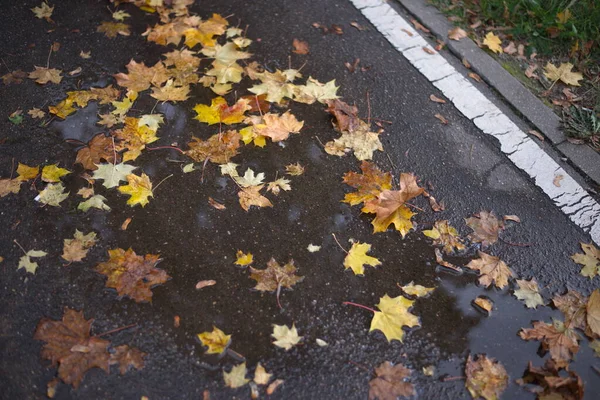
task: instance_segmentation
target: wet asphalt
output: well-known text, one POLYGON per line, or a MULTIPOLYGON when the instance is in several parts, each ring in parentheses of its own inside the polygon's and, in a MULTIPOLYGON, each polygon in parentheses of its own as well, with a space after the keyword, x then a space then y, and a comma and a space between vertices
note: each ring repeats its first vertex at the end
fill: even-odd
MULTIPOLYGON (((481 133, 451 105, 430 102, 429 95, 443 96, 386 42, 349 2, 297 1, 201 1, 191 8, 203 18, 217 12, 248 31, 254 60, 271 69, 303 66, 302 73, 324 82, 335 78, 344 101, 356 104, 366 119, 369 99, 372 119, 390 121, 381 137, 385 152, 375 154, 374 163, 398 177, 401 172, 412 172, 435 188, 430 193, 447 204, 446 212, 433 213, 422 198, 414 203, 425 210, 414 217, 416 228, 403 239, 395 231, 373 234, 369 217, 339 200, 351 189, 341 182, 345 171, 358 171, 359 162, 351 156, 341 158, 325 154, 321 145, 337 136, 323 105, 290 104, 290 109, 306 126, 281 146, 271 143, 263 149, 248 146, 232 161, 265 173, 268 181, 282 175, 287 164, 299 162, 307 168, 305 174, 291 179, 292 190, 270 197, 275 207, 243 211, 237 202, 237 187, 209 163, 203 172, 182 173, 182 162, 190 161, 174 150, 145 151, 135 164, 156 183, 169 175, 145 208, 125 206, 126 197, 96 184, 96 192, 106 196, 113 211, 78 212, 76 191, 85 184, 80 166, 73 165, 77 148, 64 139, 87 141, 102 129, 96 125, 98 106, 93 103, 64 120, 42 127, 30 117, 16 127, 6 117, 17 109, 44 108, 63 99, 65 91, 115 83, 110 75, 122 71, 131 58, 152 65, 166 49, 146 41, 140 34, 157 19, 127 4, 119 8, 131 13, 132 36, 109 39, 95 30, 101 21, 111 20, 106 1, 55 2, 54 25, 35 18, 29 9, 38 2, 7 3, 0 14, 2 73, 46 64, 50 44, 60 41, 61 49, 51 57, 50 66, 69 71, 81 66, 84 71, 77 77, 66 76, 60 84, 41 86, 28 79, 20 85, 0 86, 0 176, 10 176, 13 161, 33 165, 56 162, 76 172, 63 179, 71 195, 60 208, 40 206, 34 199, 38 191, 24 184, 19 194, 0 198, 0 271, 0 399, 45 399, 46 384, 57 372, 39 357, 42 344, 32 338, 41 317, 60 319, 64 306, 84 310, 95 334, 137 322, 138 326, 106 337, 115 345, 128 344, 148 353, 145 368, 120 376, 114 368, 110 376, 97 369, 88 372, 78 390, 60 384, 56 399, 199 399, 207 389, 212 399, 250 398, 248 386, 235 390, 224 387, 221 372, 240 362, 234 357, 207 357, 195 337, 215 325, 233 337, 231 348, 244 357, 251 372, 258 361, 284 383, 271 397, 275 399, 367 399, 370 371, 384 361, 399 362, 413 370, 411 379, 421 399, 469 399, 463 380, 442 381, 444 377, 462 376, 467 355, 484 353, 502 362, 512 381, 502 398, 532 400, 535 396, 515 384, 531 361, 540 366, 539 343, 522 341, 516 333, 535 319, 547 321, 561 314, 548 306, 529 311, 511 292, 478 286, 476 274, 455 275, 437 268, 432 244, 420 231, 445 218, 465 236, 470 232, 463 219, 481 210, 492 210, 498 215, 516 214, 523 222, 511 224, 502 235, 508 242, 533 244, 527 248, 497 242, 488 251, 504 260, 521 280, 536 277, 546 302, 569 287, 588 295, 599 283, 581 276, 569 256, 579 251, 578 243, 590 241, 539 189, 500 152, 497 142, 481 133), (138 304, 104 287, 105 279, 92 268, 107 258, 107 249, 132 247, 138 254, 159 254, 171 280, 155 289, 152 303, 138 304), (370 312, 341 304, 346 300, 373 307, 384 294, 401 295, 397 285, 411 282, 437 288, 430 297, 417 300, 412 312, 420 318, 421 326, 407 331, 404 342, 388 343, 380 332, 369 333, 370 312), (281 293, 281 310, 274 294, 255 292, 248 271, 233 265, 237 249, 253 253, 256 268, 263 268, 272 256, 282 263, 293 258, 304 281, 281 293), (383 263, 360 278, 343 269, 344 253, 334 241, 332 233, 345 245, 350 238, 372 244, 371 254, 383 263), (100 240, 83 262, 66 267, 61 260, 62 244, 76 229, 97 232, 100 240), (303 344, 287 352, 271 344, 272 324, 293 324, 304 338, 303 344), (13 243, 15 239, 26 248, 48 251, 35 276, 16 269, 21 250, 13 243), (488 317, 474 309, 470 302, 481 294, 494 301, 494 312, 488 317), (293 38, 308 41, 311 53, 304 56, 291 53, 293 38), (341 25, 344 34, 323 34, 313 23, 341 25), (350 73, 343 64, 358 59, 367 70, 350 73), (216 279, 217 285, 196 291, 196 281, 216 279), (208 204, 208 196, 226 205, 227 210, 216 210, 208 204), (436 366, 434 377, 424 376, 422 367, 436 366), (78 57, 80 50, 93 52, 88 61, 78 57), (308 244, 322 245, 320 252, 307 252, 308 244), (125 232, 119 228, 128 216, 133 220, 125 232), (442 125, 435 115, 440 112, 451 123, 442 125), (361 31, 349 25, 354 20, 368 29, 361 31), (317 337, 330 344, 324 348, 314 344, 317 337), (182 319, 178 329, 173 325, 175 315, 182 319)), ((217 131, 194 120, 193 105, 210 102, 213 94, 197 86, 188 101, 156 107, 166 118, 155 145, 185 145, 193 135, 206 138, 217 131)), ((590 366, 597 364, 585 338, 571 367, 584 379, 587 400, 600 390, 600 378, 590 366)), ((463 266, 475 256, 478 247, 472 244, 465 253, 448 260, 463 266)), ((133 108, 147 114, 155 104, 147 94, 133 108)), ((227 99, 246 94, 247 80, 227 99)))

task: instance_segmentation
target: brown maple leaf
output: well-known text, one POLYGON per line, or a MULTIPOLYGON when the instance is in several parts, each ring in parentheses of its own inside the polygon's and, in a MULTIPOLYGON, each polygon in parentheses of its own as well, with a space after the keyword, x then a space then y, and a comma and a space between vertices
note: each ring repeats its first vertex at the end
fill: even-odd
POLYGON ((473 242, 482 243, 483 248, 495 243, 498 239, 498 235, 500 231, 504 229, 504 223, 496 217, 493 212, 481 211, 473 217, 465 219, 466 223, 474 232, 469 237, 473 242))
POLYGON ((375 369, 376 377, 369 382, 369 400, 396 400, 400 396, 408 397, 415 395, 414 385, 408 382, 405 382, 405 378, 409 377, 412 371, 401 364, 392 365, 388 360, 375 369))
POLYGON ((257 283, 254 289, 261 291, 267 291, 271 292, 283 288, 290 288, 304 279, 304 277, 294 275, 297 270, 293 260, 291 260, 282 267, 279 264, 273 257, 267 264, 267 268, 263 270, 259 270, 249 266, 250 272, 250 278, 256 281, 257 283))
POLYGON ((469 355, 466 365, 465 374, 467 378, 465 385, 474 399, 481 397, 488 400, 495 400, 499 398, 501 393, 505 390, 508 385, 508 375, 504 367, 495 360, 484 355, 478 355, 475 360, 469 355))
POLYGON ((357 189, 356 192, 346 194, 343 201, 352 205, 357 205, 374 199, 385 190, 391 189, 392 185, 392 177, 390 172, 383 173, 374 163, 367 161, 362 161, 361 166, 362 174, 354 172, 347 172, 343 177, 343 182, 357 189))
POLYGON ((195 137, 192 138, 192 142, 188 143, 189 149, 184 153, 195 161, 199 162, 203 162, 208 159, 211 162, 219 164, 224 164, 230 161, 230 159, 238 154, 238 149, 240 145, 241 135, 233 129, 222 134, 215 134, 205 141, 195 137))
POLYGON ((334 126, 339 132, 353 131, 359 128, 361 121, 358 117, 358 110, 356 106, 352 106, 338 99, 326 101, 328 106, 327 111, 334 116, 334 126))
POLYGON ((138 92, 148 89, 151 85, 159 87, 168 80, 169 74, 163 63, 160 61, 156 63, 153 67, 149 67, 144 64, 144 62, 138 63, 132 59, 127 65, 128 74, 120 73, 114 75, 118 85, 129 89, 138 92))
POLYGON ((600 289, 596 289, 590 296, 586 306, 587 316, 586 318, 588 326, 590 332, 586 331, 586 334, 591 337, 600 337, 600 289))
POLYGON ((35 80, 38 84, 46 84, 49 82, 55 83, 57 84, 61 82, 62 78, 63 77, 59 74, 63 71, 57 69, 51 68, 41 67, 35 66, 35 70, 29 73, 28 77, 35 80))
POLYGON ((113 138, 100 133, 93 137, 86 146, 82 148, 78 151, 75 163, 80 163, 86 170, 95 170, 98 168, 95 164, 100 164, 102 160, 103 160, 109 163, 120 163, 120 156, 116 151, 113 138))
POLYGON ((151 288, 166 281, 171 277, 163 270, 155 267, 161 260, 158 255, 148 254, 144 256, 137 255, 131 248, 126 251, 120 248, 107 251, 110 257, 108 261, 100 263, 95 269, 99 273, 108 276, 106 287, 113 288, 117 290, 119 296, 127 296, 138 302, 151 302, 152 298, 152 293, 151 288))
POLYGON ((42 349, 41 358, 50 360, 53 366, 59 365, 58 370, 58 375, 65 383, 70 384, 77 388, 88 370, 97 367, 109 373, 109 361, 110 355, 107 349, 111 342, 95 337, 90 337, 90 330, 93 319, 85 320, 83 312, 66 308, 61 322, 44 318, 38 323, 33 339, 47 342, 42 349))
POLYGON ((131 32, 130 31, 130 26, 124 23, 120 22, 107 21, 103 21, 97 28, 97 32, 103 33, 110 38, 114 38, 118 35, 129 36, 131 32))
POLYGON ((260 190, 266 185, 255 185, 242 188, 238 193, 239 201, 242 208, 247 212, 251 206, 264 207, 273 207, 273 205, 268 198, 260 194, 260 190))
POLYGON ((508 278, 513 275, 512 271, 509 268, 500 258, 479 251, 478 254, 481 259, 473 260, 467 265, 468 268, 480 271, 479 283, 487 287, 494 283, 495 286, 501 289, 505 287, 508 283, 508 278))
POLYGON ((10 72, 6 74, 1 77, 5 85, 14 84, 18 84, 22 83, 24 78, 27 78, 28 75, 29 74, 21 70, 16 70, 10 72))
POLYGON ((552 359, 548 359, 543 367, 534 367, 531 361, 523 377, 517 380, 518 385, 537 385, 533 392, 537 393, 539 399, 581 400, 584 396, 584 388, 582 379, 573 371, 568 371, 568 376, 559 375, 560 369, 552 359))
POLYGON ((374 199, 366 203, 363 211, 377 214, 377 219, 385 219, 391 215, 408 201, 418 196, 424 192, 423 188, 419 187, 416 181, 416 177, 412 174, 406 173, 401 173, 400 178, 400 190, 384 190, 374 199))
POLYGON ((564 323, 566 327, 574 329, 580 329, 584 331, 587 329, 586 315, 587 313, 586 308, 587 298, 575 290, 570 290, 565 294, 556 296, 552 299, 554 306, 560 310, 564 315, 564 323))
POLYGON ((256 134, 269 137, 275 142, 285 140, 288 138, 290 133, 299 133, 304 124, 304 121, 298 121, 294 115, 289 112, 289 110, 282 115, 273 114, 269 113, 264 115, 262 123, 255 127, 256 134))
POLYGON ((147 354, 136 348, 131 348, 127 345, 116 346, 114 353, 110 355, 109 364, 112 365, 117 364, 119 367, 120 374, 123 375, 126 373, 130 366, 136 368, 134 369, 141 370, 144 366, 144 358, 147 354))
POLYGON ((297 39, 293 39, 293 45, 294 49, 293 52, 297 54, 304 55, 308 54, 309 52, 309 46, 307 42, 302 40, 297 39))
POLYGON ((574 330, 565 326, 561 321, 555 320, 550 324, 540 321, 533 321, 533 328, 522 329, 519 333, 520 337, 525 340, 537 340, 541 341, 543 351, 549 351, 552 358, 559 367, 566 367, 569 363, 575 353, 579 350, 578 337, 574 330))

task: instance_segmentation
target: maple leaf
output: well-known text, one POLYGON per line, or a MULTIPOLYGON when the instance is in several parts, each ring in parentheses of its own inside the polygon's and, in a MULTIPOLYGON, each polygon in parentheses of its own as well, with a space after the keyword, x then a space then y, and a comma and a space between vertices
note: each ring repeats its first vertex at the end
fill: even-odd
POLYGON ((60 76, 61 70, 35 66, 35 70, 29 73, 28 77, 35 80, 38 84, 46 84, 49 82, 55 83, 57 84, 61 82, 63 76, 60 76))
POLYGON ((126 66, 129 74, 121 73, 115 74, 114 76, 119 86, 125 87, 136 92, 140 92, 149 88, 151 85, 159 87, 168 80, 169 76, 168 72, 164 65, 161 61, 157 62, 153 67, 149 67, 144 64, 144 62, 138 63, 134 60, 132 58, 126 66))
POLYGON ((467 267, 480 272, 479 283, 484 286, 489 287, 493 282, 496 287, 503 289, 508 283, 508 278, 514 275, 507 265, 497 257, 485 253, 481 251, 478 251, 479 259, 470 261, 467 267))
POLYGON ((297 54, 304 55, 308 54, 309 52, 309 46, 307 42, 305 41, 300 40, 296 39, 293 39, 293 48, 294 46, 293 52, 297 54))
POLYGON ((257 186, 250 186, 243 188, 238 192, 239 202, 241 206, 245 211, 249 210, 251 206, 261 207, 273 207, 273 205, 269 199, 259 193, 263 189, 264 185, 259 185, 257 186))
POLYGON ((494 359, 481 354, 474 360, 469 354, 465 369, 466 380, 465 385, 471 395, 474 399, 482 397, 487 400, 495 400, 499 399, 501 394, 508 386, 508 375, 504 367, 494 359))
POLYGON ((514 294, 517 299, 524 301, 527 308, 535 308, 540 305, 544 306, 544 301, 539 292, 538 284, 534 278, 529 281, 523 280, 515 280, 520 289, 514 291, 514 294))
POLYGON ((22 181, 19 180, 15 178, 16 179, 0 179, 0 197, 2 197, 6 196, 11 193, 14 194, 18 193, 20 190, 21 185, 22 181))
POLYGON ((17 168, 17 172, 18 176, 16 179, 20 181, 25 181, 36 178, 39 172, 39 166, 37 166, 31 167, 21 163, 19 163, 17 168))
POLYGON ((254 289, 260 291, 266 291, 270 292, 284 288, 291 288, 297 283, 302 281, 304 277, 295 275, 297 269, 292 259, 282 267, 279 264, 274 258, 271 258, 267 264, 267 268, 263 270, 259 270, 249 266, 250 272, 250 278, 256 281, 257 283, 254 289))
POLYGON ((30 258, 38 258, 46 256, 47 254, 46 252, 38 250, 29 250, 20 258, 17 270, 23 268, 27 272, 31 272, 29 273, 35 274, 38 267, 38 263, 34 261, 30 258))
POLYGON ((240 250, 238 250, 236 254, 236 260, 234 264, 241 266, 245 266, 250 265, 253 261, 253 255, 250 253, 245 253, 240 250))
POLYGON ((68 196, 70 192, 64 193, 65 188, 62 183, 54 183, 48 185, 41 191, 36 199, 42 203, 46 204, 51 206, 60 207, 60 203, 65 200, 68 196))
POLYGON ((262 184, 264 179, 264 173, 260 173, 256 174, 251 168, 248 168, 242 177, 241 177, 236 174, 236 176, 232 176, 237 183, 241 186, 244 187, 257 186, 262 184))
POLYGON ((500 38, 490 31, 486 35, 483 41, 483 44, 489 48, 492 51, 499 54, 503 52, 502 45, 501 47, 502 42, 500 38))
POLYGON ((258 95, 266 95, 267 102, 282 103, 283 98, 294 98, 295 92, 297 91, 296 86, 292 82, 297 78, 301 77, 301 75, 296 69, 290 69, 282 71, 278 69, 273 73, 266 71, 258 72, 255 65, 253 63, 246 68, 246 72, 251 79, 255 80, 259 79, 262 83, 254 86, 248 89, 251 93, 258 95))
POLYGON ((590 336, 600 337, 600 289, 595 289, 592 293, 589 298, 586 306, 587 316, 586 318, 589 329, 593 335, 587 335, 590 336))
POLYGON ((42 179, 44 182, 55 183, 60 182, 60 178, 66 175, 72 173, 66 169, 58 167, 56 163, 52 165, 48 165, 43 167, 42 172, 42 179))
POLYGON ((144 367, 144 358, 147 354, 143 352, 136 348, 131 348, 127 345, 123 345, 115 347, 115 352, 110 355, 109 364, 112 365, 118 365, 120 374, 123 375, 127 372, 130 367, 134 367, 135 369, 140 370, 144 367))
POLYGON ((94 269, 99 273, 107 276, 106 288, 107 287, 116 289, 119 296, 127 296, 137 302, 151 302, 152 298, 152 293, 151 288, 167 281, 170 277, 165 271, 155 267, 161 260, 158 255, 148 254, 144 256, 137 255, 131 248, 126 251, 120 248, 117 248, 112 250, 108 250, 109 260, 101 263, 94 269))
POLYGON ((375 370, 376 377, 369 382, 369 400, 395 400, 400 396, 409 397, 415 395, 414 385, 404 380, 411 375, 412 371, 401 364, 394 365, 388 361, 379 365, 375 370))
POLYGON ((37 119, 41 119, 45 117, 46 113, 43 111, 37 108, 34 108, 30 110, 29 109, 28 113, 31 117, 37 119))
POLYGON ((339 98, 336 93, 339 87, 335 85, 335 80, 332 80, 324 84, 310 77, 307 80, 306 85, 298 85, 293 88, 294 95, 293 99, 295 101, 307 104, 312 104, 316 101, 325 104, 329 101, 339 98))
POLYGON ((220 354, 224 352, 231 343, 231 335, 227 335, 221 330, 213 325, 213 330, 210 332, 204 332, 196 335, 204 346, 209 347, 205 354, 220 354))
POLYGON ((118 21, 123 21, 127 18, 130 18, 131 16, 130 14, 125 11, 121 10, 119 10, 112 13, 112 18, 118 21))
POLYGON ((552 358, 560 367, 566 367, 569 363, 575 353, 579 350, 578 337, 574 330, 564 325, 564 323, 558 320, 553 320, 553 324, 549 324, 542 321, 533 321, 533 328, 524 328, 519 332, 519 336, 525 340, 538 340, 542 342, 542 350, 549 351, 552 358))
POLYGON ((59 365, 58 370, 58 375, 66 384, 72 384, 75 389, 79 386, 86 372, 93 368, 100 368, 109 373, 109 363, 110 355, 107 349, 111 342, 106 340, 90 336, 90 331, 93 319, 85 320, 83 312, 66 308, 61 322, 42 317, 36 328, 34 339, 46 342, 43 347, 41 355, 43 359, 51 360, 53 366, 59 365))
POLYGON ((298 121, 295 116, 291 114, 289 110, 284 113, 285 114, 280 115, 268 113, 262 116, 262 122, 254 125, 255 133, 261 136, 265 136, 271 138, 273 142, 285 140, 288 138, 290 133, 299 133, 304 124, 304 121, 298 121))
POLYGON ((224 45, 215 44, 215 46, 203 48, 201 51, 204 55, 210 58, 214 58, 215 60, 225 64, 233 63, 238 60, 246 59, 251 57, 250 53, 239 51, 238 46, 232 42, 228 42, 224 45))
POLYGON ((159 139, 156 135, 156 130, 146 125, 142 124, 140 126, 140 119, 132 117, 126 117, 124 121, 124 127, 113 132, 120 141, 117 145, 117 150, 120 151, 124 149, 128 150, 123 155, 123 161, 131 161, 137 159, 147 144, 155 142, 159 139))
POLYGON ((495 243, 498 239, 498 235, 500 231, 504 229, 504 223, 496 217, 493 212, 481 211, 473 217, 465 219, 466 224, 474 231, 469 237, 473 242, 482 243, 483 248, 495 243))
POLYGON ((375 311, 369 331, 378 330, 382 331, 389 342, 396 340, 403 342, 404 335, 403 326, 412 327, 420 325, 418 317, 410 313, 409 310, 412 306, 414 302, 402 296, 392 298, 385 294, 381 299, 377 306, 380 311, 375 311))
POLYGON ((94 195, 83 202, 79 203, 78 210, 86 212, 91 208, 95 208, 106 211, 110 211, 112 209, 104 203, 107 199, 101 195, 94 195))
POLYGON ((31 10, 35 15, 37 18, 42 19, 47 19, 45 20, 52 23, 51 16, 54 10, 54 6, 50 7, 47 2, 43 2, 38 6, 31 9, 31 10))
POLYGON ((279 325, 273 324, 273 332, 271 335, 275 340, 273 344, 288 351, 300 342, 304 338, 298 335, 298 331, 294 323, 290 329, 285 325, 279 325))
POLYGON ((302 175, 305 171, 305 168, 301 165, 298 163, 294 163, 296 164, 290 164, 285 166, 286 172, 286 174, 293 176, 298 176, 302 175))
POLYGON ((88 250, 96 244, 96 232, 91 232, 84 235, 82 231, 76 230, 73 239, 64 239, 63 253, 61 257, 69 262, 69 263, 81 261, 87 256, 88 250))
POLYGON ((193 108, 197 115, 195 119, 210 125, 221 123, 228 125, 242 122, 245 118, 244 113, 251 108, 249 105, 249 100, 241 98, 232 106, 228 106, 227 101, 221 96, 211 99, 211 105, 198 104, 193 108))
POLYGON ((571 256, 572 260, 577 263, 584 266, 580 272, 581 275, 588 277, 591 279, 598 275, 600 272, 600 249, 596 248, 593 243, 586 244, 582 242, 580 244, 582 249, 584 253, 578 253, 571 256))
POLYGON ((467 32, 462 29, 463 28, 458 27, 454 27, 454 28, 448 31, 448 38, 456 41, 460 41, 463 38, 467 37, 467 32))
POLYGON ((568 371, 568 375, 560 374, 560 369, 552 359, 548 359, 543 367, 534 367, 530 361, 528 367, 522 379, 518 379, 517 383, 521 385, 528 385, 529 389, 531 384, 538 386, 531 388, 538 395, 538 399, 550 400, 554 399, 569 400, 582 400, 584 396, 583 380, 573 371, 568 371))
POLYGON ((477 296, 473 301, 474 306, 478 307, 479 308, 485 312, 488 316, 491 315, 493 307, 493 303, 489 298, 482 296, 477 296))
POLYGON ((567 328, 578 329, 585 331, 587 330, 587 298, 575 290, 568 290, 566 294, 557 296, 552 299, 554 306, 560 310, 563 313, 565 322, 564 323, 567 328))
POLYGON ((347 255, 344 261, 344 266, 346 269, 351 268, 355 275, 364 275, 364 265, 368 265, 374 267, 382 264, 377 258, 369 256, 366 253, 370 251, 372 245, 365 243, 355 242, 352 246, 347 255))
POLYGON ((278 195, 279 194, 281 190, 287 191, 291 191, 290 180, 284 178, 280 178, 276 180, 268 183, 267 186, 267 191, 269 191, 276 195, 278 195))
POLYGON ((208 159, 211 162, 219 164, 224 164, 228 163, 230 159, 238 154, 238 149, 240 145, 241 135, 233 129, 222 134, 215 134, 205 141, 195 137, 192 138, 192 142, 187 145, 191 148, 184 153, 197 162, 203 162, 208 159))
POLYGON ((223 371, 223 375, 224 381, 227 386, 231 388, 238 388, 243 386, 247 384, 250 380, 246 378, 247 370, 245 361, 244 363, 234 366, 230 372, 223 371))
POLYGON ((114 141, 112 137, 105 136, 102 132, 93 137, 86 146, 82 148, 78 151, 75 163, 80 163, 86 170, 95 170, 99 167, 95 164, 99 164, 103 160, 109 163, 114 163, 119 161, 120 157, 116 152, 114 145, 114 141))
POLYGON ((371 132, 368 124, 361 120, 359 126, 355 129, 351 131, 344 131, 340 137, 325 144, 325 151, 329 154, 338 156, 342 156, 351 151, 353 151, 358 160, 368 160, 372 159, 375 150, 383 151, 383 146, 379 139, 379 133, 371 132))
POLYGON ((436 221, 433 228, 430 230, 424 230, 423 234, 428 237, 434 239, 434 245, 443 245, 443 248, 447 255, 454 252, 454 250, 459 251, 465 249, 465 247, 460 238, 456 229, 450 225, 446 219, 441 221, 436 221))
POLYGON ((391 189, 392 185, 392 177, 390 172, 383 173, 375 164, 368 161, 362 161, 361 166, 362 174, 354 172, 347 172, 343 177, 343 182, 359 190, 355 192, 346 194, 343 201, 353 206, 376 198, 382 191, 391 189))
POLYGON ((260 362, 256 365, 254 378, 253 380, 256 384, 260 385, 264 385, 268 384, 269 381, 273 375, 267 372, 265 368, 262 366, 260 362))
POLYGON ((169 79, 164 86, 152 88, 153 92, 150 96, 162 102, 170 101, 174 102, 187 100, 189 96, 190 86, 188 85, 175 85, 173 79, 169 79))
POLYGON ((148 176, 143 172, 142 175, 138 176, 134 174, 127 175, 128 185, 120 186, 118 188, 119 192, 132 196, 128 199, 127 204, 133 207, 137 204, 139 204, 143 207, 149 203, 148 197, 153 197, 152 184, 148 176))
POLYGON ((97 32, 104 33, 106 37, 113 39, 119 35, 128 36, 131 34, 130 30, 130 26, 124 23, 120 22, 107 21, 103 21, 97 28, 97 32))
POLYGON ((25 72, 21 70, 17 70, 9 72, 1 77, 5 85, 13 84, 18 84, 22 83, 24 78, 28 77, 28 73, 25 72))
POLYGON ((407 285, 399 287, 407 294, 413 296, 420 297, 424 297, 428 295, 430 293, 436 289, 434 288, 428 288, 421 285, 415 285, 413 281, 412 281, 407 285))
POLYGON ((327 101, 328 108, 326 109, 334 118, 334 125, 336 129, 341 132, 348 131, 353 131, 359 128, 361 121, 358 117, 358 110, 356 106, 352 106, 340 100, 333 100, 327 101))
POLYGON ((591 342, 590 343, 589 345, 592 350, 593 350, 596 357, 600 357, 600 340, 595 340, 591 342))
POLYGON ((583 79, 583 74, 576 72, 572 72, 573 64, 569 63, 561 63, 558 68, 552 63, 548 62, 544 68, 544 74, 548 79, 554 83, 559 80, 568 85, 577 86, 581 86, 579 81, 583 79))

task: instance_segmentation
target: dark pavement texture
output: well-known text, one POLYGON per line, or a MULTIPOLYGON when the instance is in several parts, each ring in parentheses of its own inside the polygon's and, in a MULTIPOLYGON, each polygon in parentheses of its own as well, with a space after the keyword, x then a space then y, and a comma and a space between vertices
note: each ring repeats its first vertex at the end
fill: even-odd
MULTIPOLYGON (((305 125, 301 134, 290 137, 283 147, 271 143, 264 149, 247 146, 233 161, 273 177, 289 163, 301 162, 307 173, 292 180, 292 191, 271 197, 275 207, 244 212, 237 203, 236 186, 209 163, 202 184, 199 171, 183 175, 179 165, 166 159, 188 160, 175 151, 147 151, 134 163, 156 183, 171 173, 145 208, 125 206, 125 196, 96 187, 114 210, 77 212, 75 191, 84 184, 74 163, 75 149, 63 139, 88 140, 99 131, 94 104, 44 129, 28 117, 23 125, 13 126, 5 117, 13 111, 57 103, 67 90, 112 84, 111 74, 122 71, 131 58, 153 64, 165 50, 139 36, 156 19, 129 5, 119 7, 131 13, 132 36, 110 39, 95 31, 100 22, 111 20, 106 1, 55 2, 54 25, 35 19, 29 9, 39 4, 31 1, 6 4, 0 18, 3 41, 1 58, 9 69, 33 70, 33 65, 45 65, 49 46, 57 40, 63 47, 51 57, 50 66, 69 71, 81 65, 82 77, 66 77, 60 85, 37 86, 33 81, 1 87, 0 170, 2 177, 10 175, 12 160, 34 165, 50 161, 76 170, 64 180, 72 194, 60 208, 41 207, 33 199, 37 192, 24 186, 20 193, 0 199, 0 250, 3 257, 0 293, 0 397, 4 399, 43 399, 47 383, 57 372, 39 357, 42 343, 32 339, 36 325, 43 316, 59 320, 65 306, 84 310, 86 318, 94 318, 93 334, 136 323, 140 326, 108 336, 114 345, 128 344, 148 353, 145 369, 120 376, 114 368, 110 375, 96 369, 87 374, 79 390, 60 385, 56 399, 71 399, 197 399, 208 389, 213 399, 249 398, 248 386, 234 391, 224 386, 220 371, 240 362, 228 357, 218 360, 206 356, 195 336, 216 326, 234 337, 231 348, 245 356, 251 372, 258 361, 284 383, 271 397, 275 399, 366 399, 371 375, 353 363, 372 369, 384 361, 399 362, 414 370, 411 378, 421 399, 469 399, 463 380, 441 381, 441 375, 462 376, 467 353, 484 353, 501 361, 512 379, 504 399, 531 399, 535 397, 514 384, 531 360, 538 366, 544 362, 536 353, 539 343, 522 341, 516 334, 533 320, 549 321, 560 314, 548 307, 528 311, 510 292, 479 287, 475 273, 456 276, 437 269, 432 245, 420 232, 435 220, 448 219, 464 236, 470 232, 462 219, 481 210, 493 210, 498 215, 517 214, 523 223, 510 225, 503 237, 509 242, 532 243, 528 248, 496 243, 489 251, 507 262, 519 278, 537 278, 545 300, 572 287, 588 295, 599 284, 578 274, 580 267, 568 259, 588 237, 570 222, 533 183, 501 154, 496 143, 449 105, 431 103, 429 94, 441 96, 349 3, 314 1, 210 1, 197 2, 191 9, 205 18, 216 12, 248 29, 248 37, 257 41, 250 47, 256 61, 272 69, 280 68, 304 66, 301 73, 324 82, 335 78, 344 100, 357 105, 366 119, 368 92, 372 117, 393 122, 381 136, 385 151, 374 156, 378 166, 393 173, 412 172, 435 187, 431 194, 448 205, 443 213, 418 212, 415 230, 402 239, 396 231, 373 234, 370 219, 356 208, 340 202, 348 188, 340 182, 345 171, 358 170, 359 162, 351 156, 340 158, 326 154, 319 145, 337 136, 322 105, 291 104, 290 109, 305 125), (107 257, 107 249, 132 247, 138 254, 160 254, 171 281, 154 289, 152 304, 137 304, 104 287, 105 279, 92 268, 107 257), (409 330, 403 342, 388 343, 380 332, 369 333, 370 312, 341 304, 347 300, 373 307, 384 294, 401 295, 396 285, 411 282, 437 288, 429 298, 417 300, 413 312, 420 317, 421 327, 409 330), (305 281, 281 293, 282 310, 278 309, 274 294, 255 293, 247 272, 232 265, 238 249, 254 253, 255 266, 261 269, 272 256, 282 263, 293 257, 305 281), (370 244, 383 265, 358 278, 342 268, 344 254, 330 235, 334 232, 344 245, 350 237, 370 244), (60 258, 63 240, 77 230, 98 232, 101 240, 82 263, 64 268, 60 258), (271 325, 295 323, 305 343, 287 352, 270 344, 271 325), (15 269, 21 253, 13 238, 27 248, 49 251, 33 277, 15 269), (477 295, 486 295, 496 303, 492 316, 486 319, 469 304, 477 295), (310 54, 303 57, 290 52, 294 37, 309 42, 310 54), (324 35, 310 24, 342 25, 344 35, 324 35), (370 70, 351 74, 343 65, 357 58, 370 70), (217 211, 206 203, 209 196, 228 205, 225 211, 217 211), (217 285, 196 291, 196 281, 215 278, 217 285), (423 376, 422 367, 435 365, 435 377, 423 376), (308 243, 324 246, 319 253, 306 252, 308 243), (126 232, 118 229, 127 216, 134 218, 126 232), (441 112, 451 123, 443 126, 433 115, 441 112), (93 51, 90 61, 78 58, 79 51, 93 51), (370 28, 362 32, 348 25, 353 21, 370 28), (315 345, 316 337, 330 343, 326 348, 315 345), (174 315, 181 316, 181 327, 173 327, 174 315)), ((158 132, 160 146, 177 142, 182 147, 194 135, 206 138, 217 130, 193 120, 192 106, 214 97, 208 90, 196 86, 187 102, 159 105, 157 111, 165 114, 166 124, 158 132)), ((584 379, 589 400, 600 390, 599 378, 592 369, 593 354, 584 338, 572 367, 584 379)), ((466 254, 449 260, 464 266, 476 254, 477 246, 471 246, 466 254)), ((155 102, 146 95, 133 107, 147 113, 155 102)), ((426 209, 425 198, 414 204, 426 209)))

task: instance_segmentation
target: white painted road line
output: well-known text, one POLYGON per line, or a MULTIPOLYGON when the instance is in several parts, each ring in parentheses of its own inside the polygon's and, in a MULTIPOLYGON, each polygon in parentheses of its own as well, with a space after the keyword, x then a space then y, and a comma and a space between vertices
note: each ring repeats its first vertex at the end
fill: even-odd
POLYGON ((600 205, 556 162, 473 85, 458 72, 444 57, 437 53, 412 25, 383 0, 350 0, 402 55, 444 94, 464 116, 471 120, 483 132, 493 136, 499 140, 502 152, 519 168, 527 173, 534 181, 571 220, 589 234, 596 244, 600 244, 600 205), (559 175, 563 176, 559 188, 553 184, 554 178, 559 175), (427 47, 433 54, 423 51, 427 47))

